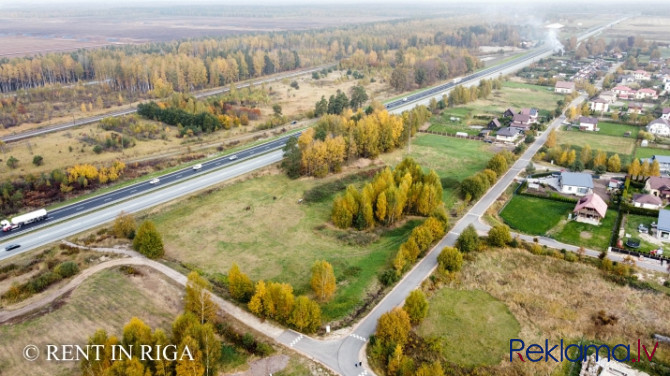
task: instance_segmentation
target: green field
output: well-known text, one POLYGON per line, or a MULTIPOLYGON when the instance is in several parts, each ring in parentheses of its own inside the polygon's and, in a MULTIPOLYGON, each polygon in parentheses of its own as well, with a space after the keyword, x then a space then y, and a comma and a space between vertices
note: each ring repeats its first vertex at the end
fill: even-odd
POLYGON ((589 145, 594 150, 600 150, 619 153, 620 157, 623 155, 631 155, 633 152, 635 144, 635 138, 628 138, 597 134, 594 132, 586 132, 575 130, 568 131, 562 130, 558 133, 557 142, 560 145, 573 145, 582 147, 589 145))
POLYGON ((598 128, 601 130, 595 133, 601 135, 617 136, 618 137, 624 137, 625 132, 632 132, 630 137, 634 140, 637 136, 637 134, 641 128, 636 126, 616 123, 604 122, 598 122, 598 128))
POLYGON ((618 213, 614 210, 608 210, 605 217, 599 226, 573 221, 568 222, 561 228, 557 228, 554 238, 559 241, 570 244, 600 250, 606 250, 610 244, 613 227, 618 213))
POLYGON ((499 214, 508 225, 512 228, 531 235, 543 235, 553 228, 559 223, 561 219, 567 219, 568 214, 574 209, 574 204, 560 202, 534 197, 515 195, 499 214))
POLYGON ((445 110, 442 114, 431 117, 430 121, 431 125, 428 129, 431 131, 440 132, 444 132, 454 134, 457 132, 465 132, 471 135, 478 135, 480 130, 469 127, 472 125, 486 126, 488 121, 481 119, 471 119, 474 109, 467 107, 458 107, 445 110), (460 119, 457 121, 451 121, 452 117, 460 119))
POLYGON ((402 226, 388 230, 378 228, 372 232, 343 231, 332 228, 329 224, 334 194, 328 195, 318 202, 298 204, 306 190, 334 181, 337 177, 292 180, 281 174, 249 179, 206 194, 197 195, 174 205, 151 217, 164 237, 166 256, 193 266, 209 274, 219 273, 226 274, 234 262, 255 281, 260 279, 287 282, 293 285, 296 294, 311 294, 309 282, 311 276, 310 269, 315 261, 325 259, 333 265, 338 283, 337 292, 333 300, 322 306, 324 322, 346 316, 365 299, 367 293, 377 283, 377 276, 390 262, 400 245, 420 221, 411 221, 402 226))
MULTIPOLYGON (((435 170, 441 178, 443 187, 443 198, 446 208, 451 208, 458 199, 457 194, 457 188, 462 180, 485 168, 488 161, 494 154, 489 144, 478 141, 427 134, 418 134, 412 141, 410 156, 425 168, 435 170)), ((380 156, 386 163, 393 166, 401 162, 406 153, 406 149, 380 156)))
POLYGON ((442 345, 441 352, 446 360, 466 367, 498 364, 507 353, 509 346, 509 339, 519 337, 520 325, 504 303, 494 298, 486 292, 479 290, 456 290, 448 288, 443 288, 430 298, 430 306, 428 315, 417 329, 417 333, 424 338, 438 338, 442 345))
MULTIPOLYGON (((643 239, 638 232, 638 226, 642 224, 650 229, 652 222, 656 222, 657 218, 653 217, 629 214, 624 217, 625 224, 624 225, 625 233, 631 235, 631 237, 640 240, 640 248, 636 249, 631 249, 643 253, 648 253, 652 250, 659 248, 659 245, 654 244, 643 239)), ((626 238, 621 238, 625 246, 626 238)))
POLYGON ((635 153, 635 157, 638 158, 649 158, 653 156, 654 155, 670 155, 670 149, 665 149, 646 147, 639 147, 639 145, 636 149, 635 153))

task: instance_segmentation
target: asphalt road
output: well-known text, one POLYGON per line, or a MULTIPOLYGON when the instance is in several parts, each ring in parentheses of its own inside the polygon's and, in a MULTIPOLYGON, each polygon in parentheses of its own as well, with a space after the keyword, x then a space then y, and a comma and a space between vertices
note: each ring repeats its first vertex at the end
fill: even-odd
MULTIPOLYGON (((61 123, 10 135, 0 138, 4 142, 12 142, 65 129, 97 122, 107 117, 116 117, 131 114, 136 112, 136 108, 115 111, 96 116, 77 119, 73 118, 72 122, 61 123)), ((316 67, 298 70, 262 79, 236 85, 237 89, 245 88, 254 85, 259 85, 265 83, 269 83, 310 73, 334 66, 334 64, 327 64, 316 67)), ((202 91, 192 94, 197 98, 206 97, 221 94, 230 90, 228 86, 214 89, 202 91)))

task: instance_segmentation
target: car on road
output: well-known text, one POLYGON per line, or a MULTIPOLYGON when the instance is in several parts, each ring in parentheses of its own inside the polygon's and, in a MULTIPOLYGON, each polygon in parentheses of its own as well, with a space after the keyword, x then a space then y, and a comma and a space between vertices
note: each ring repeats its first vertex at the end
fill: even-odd
POLYGON ((192 169, 196 171, 202 168, 202 164, 197 164, 193 166, 192 169))
POLYGON ((237 155, 233 155, 228 158, 228 159, 232 161, 232 160, 236 160, 238 158, 237 155))
POLYGON ((403 102, 407 102, 408 101, 408 97, 404 97, 402 100, 403 102))
POLYGON ((150 184, 154 185, 159 183, 160 181, 160 179, 159 178, 155 178, 151 180, 150 179, 150 184))
POLYGON ((5 251, 10 251, 16 249, 20 247, 20 244, 10 244, 5 247, 5 251))

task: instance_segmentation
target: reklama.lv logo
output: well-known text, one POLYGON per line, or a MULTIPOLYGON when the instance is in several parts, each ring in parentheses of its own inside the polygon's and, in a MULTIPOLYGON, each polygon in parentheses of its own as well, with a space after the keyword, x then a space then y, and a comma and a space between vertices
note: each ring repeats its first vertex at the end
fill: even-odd
POLYGON ((595 344, 581 345, 583 344, 571 344, 564 347, 564 340, 550 348, 548 339, 545 340, 544 348, 541 344, 532 344, 526 347, 524 341, 520 339, 510 339, 509 354, 509 361, 513 361, 515 352, 521 362, 529 361, 532 362, 538 362, 543 360, 547 363, 550 359, 557 363, 566 360, 573 362, 585 361, 589 354, 588 353, 590 349, 595 350, 596 357, 596 361, 601 357, 606 357, 604 352, 606 349, 606 356, 608 361, 614 360, 620 362, 641 362, 642 351, 649 361, 652 361, 658 345, 657 341, 650 355, 647 349, 646 345, 642 345, 640 339, 637 340, 637 357, 631 358, 631 345, 621 344, 617 344, 611 348, 604 344, 599 346, 595 344), (572 353, 572 349, 579 350, 576 354, 572 353), (525 358, 522 354, 525 348, 525 358), (622 353, 626 355, 623 358, 622 353))

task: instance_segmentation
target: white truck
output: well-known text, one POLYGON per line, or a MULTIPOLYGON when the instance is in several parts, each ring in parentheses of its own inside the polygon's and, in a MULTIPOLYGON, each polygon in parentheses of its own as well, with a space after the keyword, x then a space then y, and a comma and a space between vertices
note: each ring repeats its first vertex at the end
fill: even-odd
POLYGON ((8 219, 0 221, 0 226, 2 227, 2 231, 5 232, 10 231, 14 229, 19 228, 24 225, 39 221, 46 219, 48 215, 46 209, 40 209, 35 211, 24 214, 8 219))

